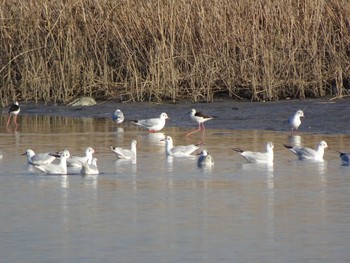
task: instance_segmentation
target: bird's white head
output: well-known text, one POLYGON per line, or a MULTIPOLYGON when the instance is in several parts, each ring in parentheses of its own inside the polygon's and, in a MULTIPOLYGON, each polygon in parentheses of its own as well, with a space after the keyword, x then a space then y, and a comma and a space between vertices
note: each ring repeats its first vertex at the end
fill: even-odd
POLYGON ((167 114, 163 112, 163 113, 160 114, 160 119, 165 119, 163 120, 168 119, 169 119, 168 115, 167 114))
POLYGON ((274 144, 272 142, 268 142, 266 146, 266 150, 268 151, 272 151, 274 148, 274 144))
POLYGON ((31 157, 35 155, 34 151, 32 149, 28 149, 21 155, 26 155, 27 157, 31 157))
POLYGON ((304 117, 304 112, 302 110, 298 110, 296 113, 296 115, 300 117, 304 117))
POLYGON ((323 148, 324 149, 328 147, 327 143, 324 141, 320 141, 319 145, 318 146, 319 148, 323 148))
POLYGON ((92 147, 88 147, 88 149, 87 147, 85 151, 86 155, 91 155, 95 153, 95 151, 92 147))

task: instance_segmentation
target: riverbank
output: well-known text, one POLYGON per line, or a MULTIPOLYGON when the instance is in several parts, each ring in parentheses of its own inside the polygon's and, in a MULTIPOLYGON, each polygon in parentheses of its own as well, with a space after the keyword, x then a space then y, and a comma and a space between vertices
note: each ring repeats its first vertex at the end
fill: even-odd
MULTIPOLYGON (((349 108, 350 102, 350 97, 336 100, 323 99, 301 100, 289 100, 270 102, 257 102, 226 100, 218 100, 211 103, 193 103, 185 101, 176 104, 162 103, 121 103, 114 101, 99 101, 96 105, 90 106, 74 107, 63 105, 49 105, 29 103, 21 103, 21 111, 20 115, 41 115, 64 116, 75 118, 111 118, 111 114, 118 108, 124 112, 126 119, 134 119, 158 117, 161 112, 166 112, 170 118, 167 122, 167 126, 175 126, 193 128, 196 124, 190 121, 187 113, 193 108, 206 114, 218 117, 205 123, 206 127, 212 129, 249 130, 255 130, 290 131, 287 121, 288 117, 296 111, 300 109, 304 110, 305 116, 299 130, 301 132, 308 132, 326 134, 345 134, 350 133, 349 108)), ((7 114, 6 108, 2 114, 7 114)))

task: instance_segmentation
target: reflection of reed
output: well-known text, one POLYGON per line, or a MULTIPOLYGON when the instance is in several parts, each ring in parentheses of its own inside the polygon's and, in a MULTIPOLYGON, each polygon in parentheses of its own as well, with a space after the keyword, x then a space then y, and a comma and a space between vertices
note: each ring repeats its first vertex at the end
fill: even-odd
POLYGON ((66 133, 76 133, 97 132, 101 132, 110 131, 111 126, 109 122, 104 119, 82 118, 76 118, 57 116, 31 115, 22 115, 20 121, 20 129, 23 133, 46 134, 59 133, 57 132, 66 133))

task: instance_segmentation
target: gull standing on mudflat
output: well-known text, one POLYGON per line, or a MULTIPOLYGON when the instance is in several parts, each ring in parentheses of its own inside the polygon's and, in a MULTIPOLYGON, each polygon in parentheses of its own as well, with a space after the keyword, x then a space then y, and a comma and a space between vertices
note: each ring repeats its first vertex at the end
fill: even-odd
POLYGON ((85 163, 81 163, 82 165, 81 174, 84 175, 98 175, 99 173, 99 171, 97 165, 97 158, 93 158, 91 164, 85 163))
POLYGON ((342 164, 343 165, 345 166, 349 166, 350 164, 350 154, 348 153, 338 151, 338 153, 339 153, 342 164))
POLYGON ((164 128, 166 121, 166 119, 169 119, 168 115, 165 113, 161 113, 159 117, 160 118, 155 118, 145 119, 133 121, 131 122, 137 125, 141 126, 147 129, 151 132, 156 132, 161 130, 164 128))
POLYGON ((136 154, 137 154, 136 150, 137 142, 134 138, 134 140, 132 140, 130 149, 120 148, 122 147, 116 147, 110 146, 111 151, 116 155, 117 159, 121 159, 134 160, 136 159, 136 154))
POLYGON ((320 141, 316 150, 306 147, 293 146, 284 144, 284 146, 297 156, 300 160, 312 160, 320 162, 322 162, 324 161, 323 157, 324 155, 324 151, 328 146, 326 142, 324 141, 320 141))
POLYGON ((203 150, 199 155, 197 162, 197 166, 200 167, 212 167, 214 165, 214 161, 211 155, 205 150, 203 150))
POLYGON ((35 153, 32 149, 28 149, 21 155, 26 155, 27 157, 28 164, 37 165, 43 165, 52 163, 52 162, 57 158, 48 152, 44 153, 39 153, 35 154, 35 153))
POLYGON ((113 122, 114 121, 118 122, 116 123, 118 124, 122 123, 124 120, 124 116, 123 112, 119 109, 117 109, 112 115, 113 122))
POLYGON ((71 156, 67 161, 68 166, 73 167, 77 167, 81 168, 82 167, 82 163, 86 163, 91 164, 93 156, 93 155, 95 152, 95 150, 91 147, 87 147, 85 151, 85 156, 71 156))
POLYGON ((12 115, 13 117, 14 122, 16 126, 17 128, 18 126, 17 119, 17 115, 18 115, 20 111, 20 107, 18 102, 16 101, 13 103, 12 103, 10 107, 8 112, 9 114, 6 127, 8 127, 10 123, 11 119, 12 115))
POLYGON ((264 163, 271 164, 273 163, 274 155, 273 148, 274 150, 274 145, 272 142, 268 142, 266 145, 266 152, 259 152, 245 151, 241 149, 237 148, 233 149, 234 150, 240 154, 247 162, 252 163, 264 163))
POLYGON ((49 163, 50 164, 38 165, 34 165, 34 167, 47 174, 60 174, 64 175, 67 174, 67 160, 70 156, 70 154, 68 150, 64 150, 55 156, 58 157, 59 157, 60 161, 59 164, 49 163))
POLYGON ((292 130, 293 133, 294 129, 296 131, 301 124, 301 119, 299 118, 304 117, 304 112, 302 110, 298 110, 294 115, 290 116, 288 120, 288 124, 291 126, 292 130))
POLYGON ((190 114, 190 119, 195 122, 198 123, 198 129, 197 129, 193 131, 188 133, 186 136, 188 136, 193 133, 197 132, 201 130, 205 130, 204 122, 205 122, 214 118, 213 116, 206 115, 200 112, 198 112, 194 109, 190 109, 192 110, 188 113, 186 114, 190 114))
POLYGON ((192 144, 184 146, 180 145, 181 146, 174 146, 173 144, 173 140, 170 136, 166 136, 165 139, 160 140, 166 142, 165 146, 166 148, 166 155, 169 156, 179 157, 190 156, 195 150, 199 149, 200 144, 192 144))

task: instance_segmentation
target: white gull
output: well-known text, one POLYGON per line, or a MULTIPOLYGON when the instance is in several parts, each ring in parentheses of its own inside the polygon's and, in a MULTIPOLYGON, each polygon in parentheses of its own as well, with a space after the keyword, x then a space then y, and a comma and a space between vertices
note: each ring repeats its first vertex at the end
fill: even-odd
POLYGON ((81 168, 82 167, 82 163, 86 163, 91 164, 92 159, 95 152, 95 150, 91 147, 87 147, 85 151, 85 155, 83 156, 71 156, 67 161, 68 166, 73 167, 77 167, 81 168))
POLYGON ((59 156, 60 160, 59 164, 49 163, 50 164, 38 165, 34 165, 34 167, 47 174, 60 174, 64 175, 67 174, 67 160, 70 156, 70 154, 68 150, 63 150, 56 156, 59 156))
POLYGON ((238 148, 232 149, 234 150, 240 154, 247 162, 252 163, 266 163, 271 164, 273 163, 274 155, 273 151, 274 147, 273 143, 272 142, 268 142, 266 145, 266 152, 260 152, 246 151, 238 148))
POLYGON ((284 144, 284 146, 297 156, 300 160, 312 160, 320 162, 322 162, 324 161, 323 157, 324 155, 324 151, 328 146, 326 142, 324 141, 320 141, 316 150, 306 147, 293 146, 284 144))
POLYGON ((129 160, 136 159, 136 154, 137 154, 136 150, 137 142, 134 138, 134 140, 132 140, 130 149, 120 148, 122 147, 116 147, 110 146, 111 151, 114 153, 118 160, 119 159, 125 159, 129 160))
POLYGON ((141 126, 147 129, 151 132, 154 132, 162 130, 164 128, 166 121, 166 119, 169 119, 168 115, 165 113, 161 113, 159 117, 160 118, 155 118, 145 119, 133 121, 131 122, 137 125, 141 126))
POLYGON ((173 140, 170 136, 166 136, 165 139, 163 139, 161 140, 166 142, 165 146, 166 148, 166 155, 168 156, 181 157, 186 156, 190 156, 194 151, 198 149, 200 144, 192 144, 184 146, 180 145, 178 146, 174 146, 173 144, 173 140))
POLYGON ((97 158, 93 158, 91 164, 86 163, 82 163, 82 167, 81 172, 82 175, 98 175, 99 173, 99 171, 97 165, 97 158))
POLYGON ((37 165, 43 165, 51 163, 57 158, 48 152, 43 153, 39 153, 35 154, 35 153, 32 149, 28 149, 21 155, 26 155, 27 157, 28 164, 37 165))
POLYGON ((289 116, 288 122, 292 129, 292 133, 295 129, 295 132, 301 124, 301 119, 299 118, 304 117, 304 112, 301 110, 299 110, 295 112, 295 114, 290 117, 289 116))

